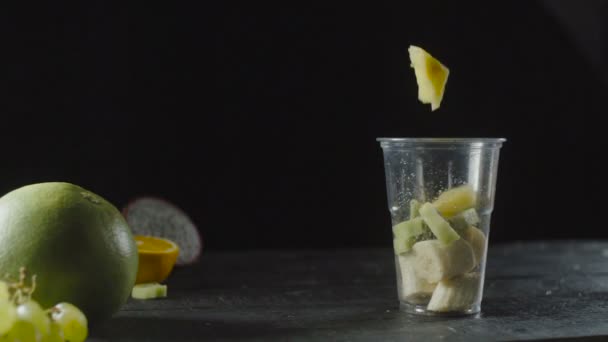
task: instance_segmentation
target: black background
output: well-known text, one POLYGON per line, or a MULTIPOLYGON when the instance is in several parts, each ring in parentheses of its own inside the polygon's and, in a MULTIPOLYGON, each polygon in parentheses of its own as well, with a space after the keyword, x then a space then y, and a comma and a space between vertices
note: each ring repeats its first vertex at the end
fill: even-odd
MULTIPOLYGON (((462 2, 438 1, 349 4, 230 4, 188 5, 180 3, 112 5, 98 0, 63 7, 55 3, 2 11, 0 23, 3 32, 2 117, 0 190, 4 193, 22 185, 42 181, 69 181, 98 193, 120 207, 141 194, 161 196, 183 208, 197 224, 209 249, 372 246, 389 246, 391 233, 385 195, 382 155, 375 138, 383 136, 480 136, 508 138, 502 151, 491 239, 495 242, 548 238, 608 238, 601 216, 605 200, 603 181, 606 83, 601 68, 590 63, 572 35, 541 2, 462 2), (408 64, 407 47, 411 44, 422 46, 452 69, 441 109, 435 112, 418 102, 414 75, 408 64)), ((590 53, 605 56, 605 44, 594 44, 590 53)))

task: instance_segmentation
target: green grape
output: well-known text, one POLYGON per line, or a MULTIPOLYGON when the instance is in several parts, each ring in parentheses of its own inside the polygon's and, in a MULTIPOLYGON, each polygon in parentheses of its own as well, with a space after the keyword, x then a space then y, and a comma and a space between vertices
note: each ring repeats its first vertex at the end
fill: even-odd
POLYGON ((10 330, 17 318, 17 314, 15 306, 7 299, 0 299, 0 336, 4 335, 10 330))
POLYGON ((88 324, 86 316, 75 306, 69 303, 60 303, 52 308, 52 319, 59 324, 63 332, 65 339, 71 342, 84 342, 88 334, 88 324))
POLYGON ((5 339, 9 341, 17 342, 15 341, 24 342, 33 342, 37 341, 37 336, 36 329, 32 323, 28 321, 21 320, 17 320, 12 327, 5 339))
MULTIPOLYGON (((65 341, 64 337, 63 332, 60 326, 57 322, 52 322, 50 326, 50 330, 48 334, 43 336, 41 342, 63 342, 65 341)), ((1 339, 0 342, 2 342, 1 339)))
POLYGON ((9 287, 7 283, 3 281, 0 281, 0 301, 5 300, 9 300, 10 298, 9 287))
POLYGON ((30 300, 22 304, 17 307, 17 312, 18 320, 28 322, 32 324, 40 335, 43 336, 49 333, 50 327, 50 320, 48 316, 38 303, 34 300, 30 300))

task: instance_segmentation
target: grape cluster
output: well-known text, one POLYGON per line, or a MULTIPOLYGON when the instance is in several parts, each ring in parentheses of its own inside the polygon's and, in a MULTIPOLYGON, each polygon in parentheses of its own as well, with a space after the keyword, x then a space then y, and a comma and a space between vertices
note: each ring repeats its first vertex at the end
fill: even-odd
POLYGON ((22 267, 18 281, 12 282, 6 278, 5 281, 0 280, 0 342, 62 342, 66 341, 75 342, 84 342, 88 334, 88 325, 86 317, 76 306, 68 303, 60 303, 45 311, 32 297, 36 287, 36 277, 32 276, 30 284, 26 283, 26 271, 22 267))

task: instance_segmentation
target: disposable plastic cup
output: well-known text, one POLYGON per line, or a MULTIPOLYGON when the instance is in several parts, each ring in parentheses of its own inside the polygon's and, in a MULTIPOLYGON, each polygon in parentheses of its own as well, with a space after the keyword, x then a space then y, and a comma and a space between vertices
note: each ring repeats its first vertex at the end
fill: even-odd
POLYGON ((500 149, 505 139, 501 138, 378 138, 383 152, 388 204, 392 222, 398 295, 401 310, 412 313, 426 315, 466 315, 479 313, 481 309, 487 250, 491 219, 494 203, 500 149))

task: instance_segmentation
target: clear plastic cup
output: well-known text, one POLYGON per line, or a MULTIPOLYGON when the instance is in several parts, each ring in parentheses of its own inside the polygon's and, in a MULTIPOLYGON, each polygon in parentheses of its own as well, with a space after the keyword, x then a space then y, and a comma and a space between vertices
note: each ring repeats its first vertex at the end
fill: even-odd
POLYGON ((459 315, 480 313, 490 224, 494 200, 500 148, 505 139, 499 138, 378 138, 383 151, 388 203, 392 221, 398 293, 401 309, 408 312, 427 315, 459 315))

